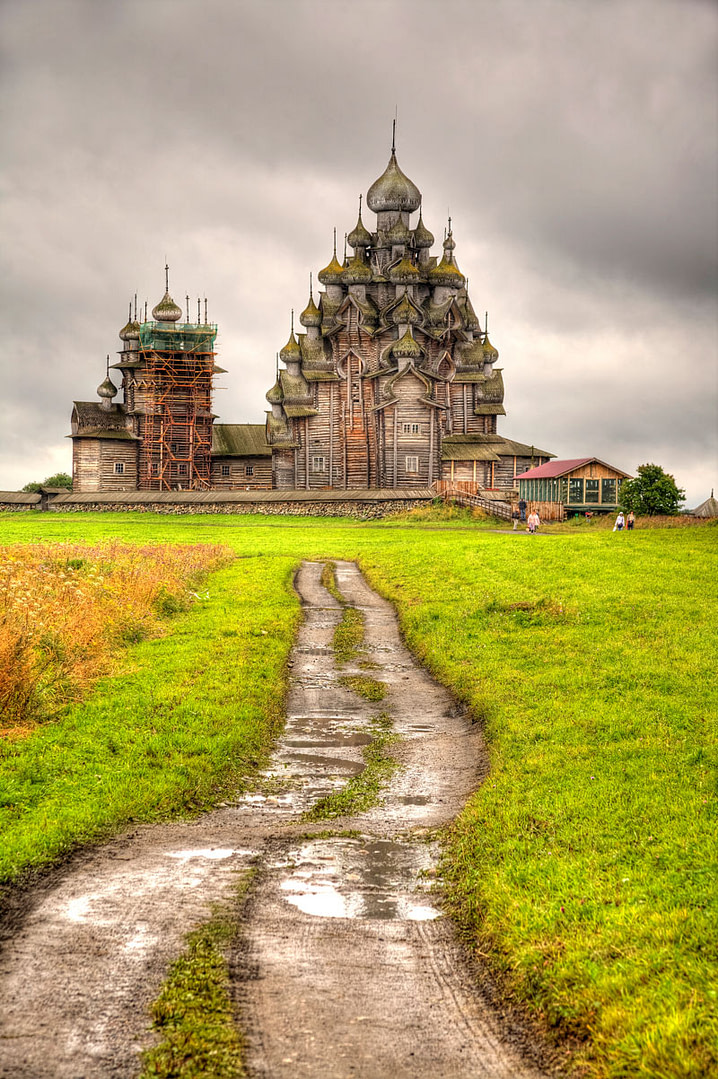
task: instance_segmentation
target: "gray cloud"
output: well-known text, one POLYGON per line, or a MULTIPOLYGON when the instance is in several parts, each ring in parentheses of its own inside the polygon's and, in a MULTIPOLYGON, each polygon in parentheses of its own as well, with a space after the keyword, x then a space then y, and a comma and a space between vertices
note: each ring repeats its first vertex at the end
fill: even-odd
POLYGON ((328 262, 333 224, 342 232, 354 224, 358 196, 384 168, 395 103, 398 107, 400 164, 424 192, 425 220, 440 240, 448 207, 454 218, 458 257, 478 309, 490 308, 492 336, 505 364, 508 415, 502 430, 567 456, 593 452, 629 469, 651 458, 673 471, 696 503, 718 479, 716 420, 716 71, 718 20, 714 4, 685 1, 629 0, 609 4, 552 0, 428 3, 421 0, 239 0, 119 0, 110 4, 7 0, 2 8, 5 154, 1 229, 4 257, 0 486, 16 486, 69 460, 69 401, 92 396, 135 288, 153 304, 162 292, 164 254, 171 262, 174 298, 207 293, 220 329, 221 364, 229 369, 217 402, 224 421, 259 420, 275 354, 288 334, 289 309, 306 301, 308 272, 328 262))

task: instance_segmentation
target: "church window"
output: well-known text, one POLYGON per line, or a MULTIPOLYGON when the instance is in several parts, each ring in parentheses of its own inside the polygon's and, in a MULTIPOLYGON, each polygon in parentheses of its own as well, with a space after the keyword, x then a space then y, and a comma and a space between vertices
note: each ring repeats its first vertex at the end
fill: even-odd
POLYGON ((311 461, 311 471, 316 473, 326 471, 326 460, 324 456, 312 456, 311 461))
POLYGON ((598 503, 599 499, 599 479, 587 479, 585 482, 585 499, 586 503, 598 503))
POLYGON ((584 483, 583 478, 579 478, 571 477, 569 483, 569 503, 583 503, 583 489, 584 483))
POLYGON ((612 478, 604 478, 602 481, 601 500, 603 503, 614 504, 616 503, 616 480, 612 478))
POLYGON ((187 473, 187 465, 184 463, 180 463, 178 466, 178 474, 181 475, 186 475, 187 473))
POLYGON ((221 467, 221 475, 224 477, 228 477, 230 474, 230 466, 224 463, 221 467))
POLYGON ((178 452, 178 444, 175 442, 171 442, 170 447, 170 451, 173 455, 174 454, 178 452))
POLYGON ((405 466, 407 473, 418 473, 419 469, 419 459, 417 455, 412 455, 410 456, 406 456, 405 461, 405 466))
POLYGON ((124 462, 115 462, 114 466, 114 470, 115 474, 120 475, 124 474, 124 462))
POLYGON ((253 476, 254 474, 254 466, 250 465, 246 465, 245 468, 245 476, 253 476))

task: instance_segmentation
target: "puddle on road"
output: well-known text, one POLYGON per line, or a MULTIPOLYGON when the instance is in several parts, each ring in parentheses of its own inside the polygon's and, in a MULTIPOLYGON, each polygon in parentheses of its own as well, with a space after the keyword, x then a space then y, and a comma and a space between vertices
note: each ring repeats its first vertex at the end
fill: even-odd
POLYGON ((286 858, 274 864, 274 868, 284 872, 280 885, 285 900, 306 914, 323 917, 381 920, 430 920, 440 916, 440 911, 429 902, 427 894, 430 886, 423 874, 435 865, 435 855, 429 844, 418 846, 391 840, 379 840, 367 838, 357 840, 333 839, 312 841, 288 853, 286 858))
POLYGON ((194 849, 170 852, 166 852, 167 856, 185 862, 197 858, 201 858, 211 860, 221 860, 236 855, 245 856, 253 854, 251 850, 228 848, 201 848, 199 849, 194 849))

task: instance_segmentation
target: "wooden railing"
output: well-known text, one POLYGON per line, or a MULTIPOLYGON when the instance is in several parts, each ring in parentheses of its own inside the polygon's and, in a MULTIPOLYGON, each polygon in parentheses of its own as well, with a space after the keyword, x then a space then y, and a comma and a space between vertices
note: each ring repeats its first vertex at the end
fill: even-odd
POLYGON ((460 505, 480 509, 487 513, 500 519, 511 520, 512 509, 510 503, 506 501, 487 498, 477 493, 477 488, 475 484, 463 481, 456 482, 440 480, 435 482, 434 487, 438 495, 446 501, 452 501, 460 505))

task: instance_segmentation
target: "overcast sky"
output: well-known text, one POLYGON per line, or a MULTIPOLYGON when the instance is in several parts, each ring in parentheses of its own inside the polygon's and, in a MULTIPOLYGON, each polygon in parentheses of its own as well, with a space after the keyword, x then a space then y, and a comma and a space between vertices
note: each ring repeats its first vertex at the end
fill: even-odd
POLYGON ((649 460, 672 472, 693 506, 718 487, 718 323, 716 309, 718 234, 718 6, 706 0, 34 0, 2 0, 2 17, 2 338, 0 361, 0 489, 14 489, 72 464, 69 422, 72 399, 93 400, 134 291, 152 307, 164 292, 164 261, 169 259, 171 294, 184 307, 185 294, 208 296, 210 317, 219 323, 218 362, 227 369, 215 400, 221 422, 262 422, 276 354, 288 337, 290 308, 306 305, 309 274, 329 262, 333 226, 343 235, 356 221, 357 199, 386 167, 396 107, 398 162, 424 194, 424 221, 439 240, 450 209, 458 259, 477 311, 489 310, 489 331, 504 370, 507 414, 498 430, 564 457, 597 456, 629 472, 649 460))

